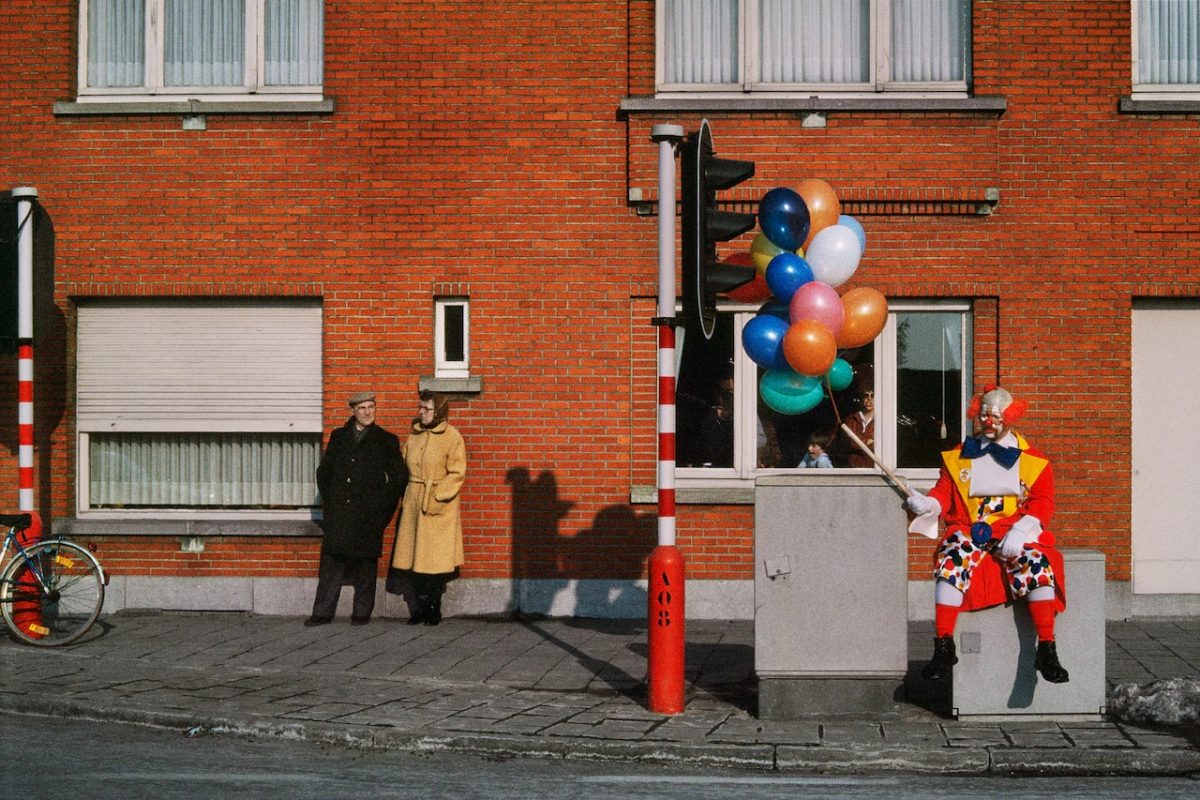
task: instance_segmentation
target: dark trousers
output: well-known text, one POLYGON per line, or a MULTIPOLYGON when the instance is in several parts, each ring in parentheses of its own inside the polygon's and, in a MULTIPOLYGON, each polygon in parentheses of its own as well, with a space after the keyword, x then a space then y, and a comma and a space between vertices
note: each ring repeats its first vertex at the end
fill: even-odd
POLYGON ((320 618, 334 618, 343 583, 349 583, 353 588, 352 617, 369 618, 374 610, 376 589, 377 559, 345 559, 321 553, 317 589, 313 607, 312 616, 320 618))

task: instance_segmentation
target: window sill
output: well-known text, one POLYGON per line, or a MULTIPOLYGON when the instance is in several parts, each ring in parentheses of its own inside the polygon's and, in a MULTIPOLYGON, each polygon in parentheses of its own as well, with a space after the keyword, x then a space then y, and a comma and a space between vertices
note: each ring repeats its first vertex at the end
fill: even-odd
POLYGON ((219 101, 182 99, 178 101, 92 101, 88 102, 56 101, 53 108, 55 116, 147 115, 181 115, 190 116, 210 114, 332 114, 335 106, 333 99, 313 101, 266 100, 262 101, 219 101))
POLYGON ((262 520, 245 519, 239 520, 168 519, 164 518, 113 519, 59 518, 52 521, 53 533, 68 536, 141 536, 192 537, 317 537, 322 535, 322 531, 312 519, 262 520))
POLYGON ((421 376, 419 380, 418 390, 427 390, 450 394, 478 394, 483 392, 483 379, 479 377, 455 378, 444 378, 432 376, 421 376))
POLYGON ((1120 97, 1118 109, 1121 114, 1145 114, 1149 115, 1168 114, 1200 114, 1200 99, 1176 99, 1156 97, 1152 99, 1140 98, 1136 95, 1120 97))
POLYGON ((806 97, 781 97, 759 94, 735 97, 695 97, 638 96, 622 98, 618 107, 621 115, 675 113, 727 112, 790 112, 794 113, 873 112, 926 113, 930 112, 969 113, 1000 116, 1006 111, 1006 99, 1002 96, 960 97, 906 97, 883 94, 870 98, 806 97))

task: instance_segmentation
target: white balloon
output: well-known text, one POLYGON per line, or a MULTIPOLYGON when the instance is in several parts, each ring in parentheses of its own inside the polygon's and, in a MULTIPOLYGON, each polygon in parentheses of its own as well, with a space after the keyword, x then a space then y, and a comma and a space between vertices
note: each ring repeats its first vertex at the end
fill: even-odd
POLYGON ((862 247, 857 235, 852 228, 841 224, 830 226, 818 232, 814 237, 805 253, 805 258, 813 272, 814 279, 835 287, 839 286, 849 280, 856 270, 862 255, 862 247))

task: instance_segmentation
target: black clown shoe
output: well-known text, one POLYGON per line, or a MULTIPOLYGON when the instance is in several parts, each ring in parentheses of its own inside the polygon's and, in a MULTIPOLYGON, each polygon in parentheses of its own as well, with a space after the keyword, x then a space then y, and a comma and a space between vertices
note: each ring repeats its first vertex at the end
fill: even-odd
POLYGON ((1065 683, 1069 681, 1069 674, 1059 661, 1056 650, 1056 643, 1052 641, 1039 641, 1034 664, 1036 669, 1047 682, 1054 683, 1065 683))
POLYGON ((951 669, 958 661, 956 654, 956 650, 953 638, 949 636, 941 636, 934 639, 934 652, 930 661, 923 669, 921 674, 924 679, 932 681, 941 680, 949 675, 951 669))

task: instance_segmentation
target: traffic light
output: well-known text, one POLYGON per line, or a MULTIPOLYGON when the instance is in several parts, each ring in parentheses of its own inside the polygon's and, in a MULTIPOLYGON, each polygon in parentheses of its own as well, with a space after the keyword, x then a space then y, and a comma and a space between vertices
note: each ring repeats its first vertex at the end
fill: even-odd
POLYGON ((15 200, 8 197, 0 197, 0 354, 6 355, 15 354, 17 350, 18 326, 18 285, 17 217, 15 200))
POLYGON ((754 162, 715 158, 708 121, 703 119, 699 131, 689 135, 682 146, 681 204, 682 224, 681 246, 683 293, 683 324, 685 328, 700 327, 706 339, 712 338, 716 316, 716 294, 731 290, 751 281, 755 275, 754 268, 722 263, 717 258, 716 243, 731 240, 755 226, 755 214, 717 210, 716 191, 730 188, 752 177, 755 170, 754 162))

